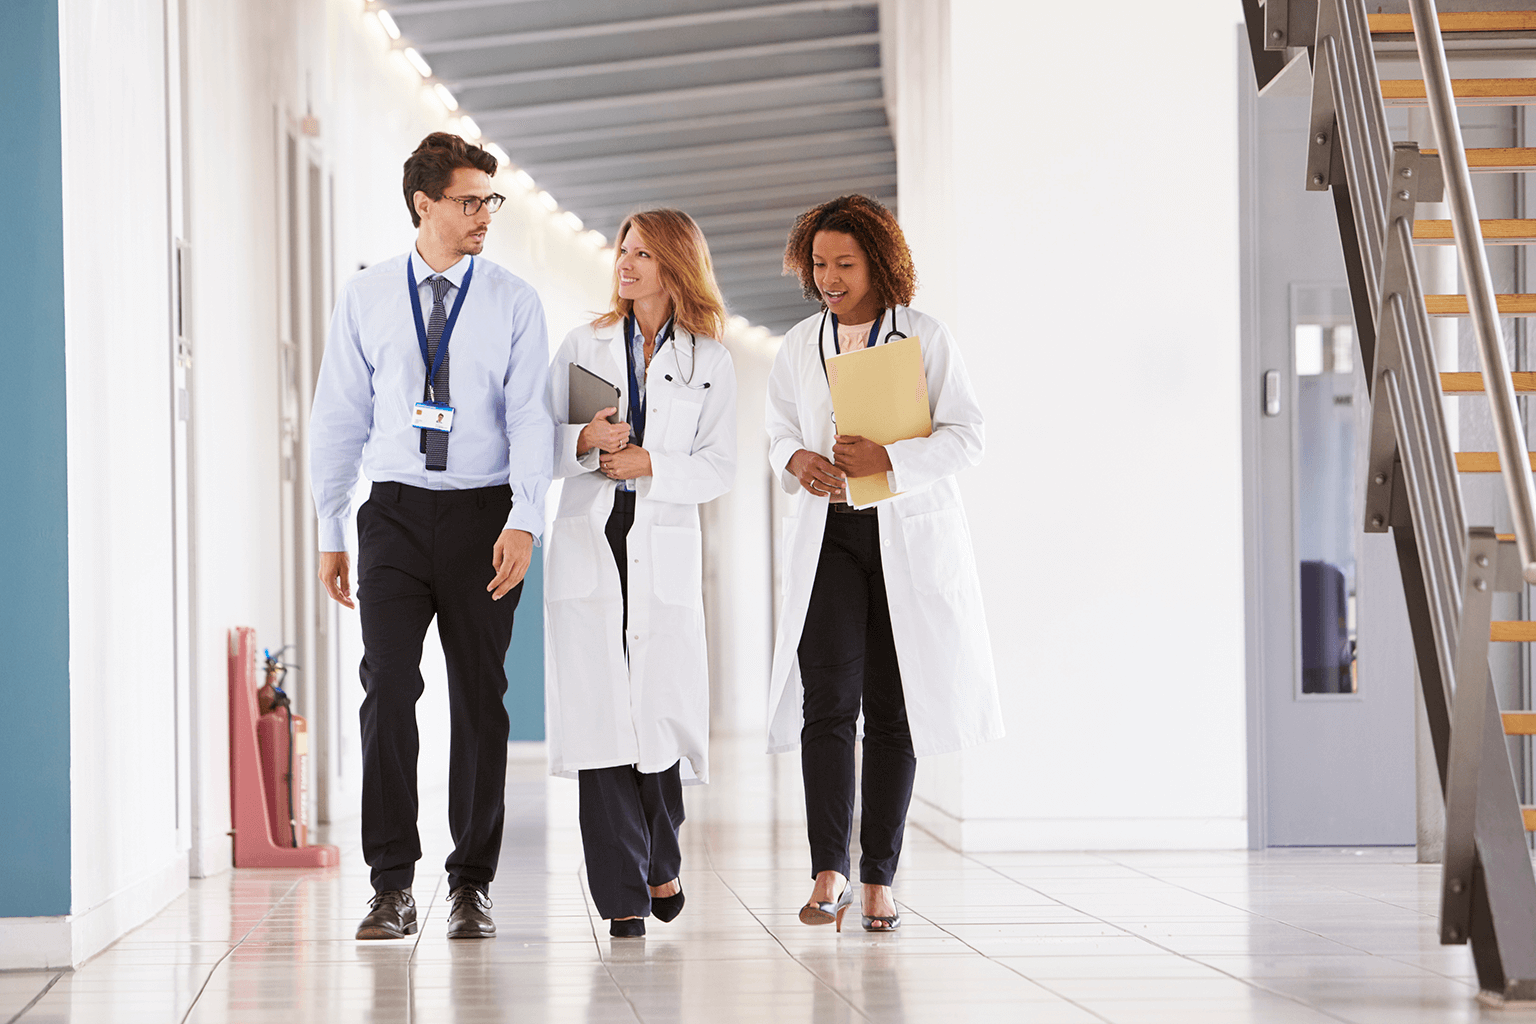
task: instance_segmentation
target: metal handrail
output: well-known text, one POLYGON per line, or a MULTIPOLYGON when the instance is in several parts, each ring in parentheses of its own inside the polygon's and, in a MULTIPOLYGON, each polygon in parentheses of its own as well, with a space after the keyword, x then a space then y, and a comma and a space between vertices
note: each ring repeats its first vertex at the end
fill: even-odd
POLYGON ((1449 69, 1434 0, 1410 0, 1417 49, 1424 77, 1429 112, 1436 135, 1455 241, 1466 282, 1469 308, 1483 371, 1485 391, 1489 399, 1498 453, 1525 580, 1536 584, 1536 487, 1528 461, 1516 401, 1516 395, 1504 351, 1495 293, 1488 264, 1452 89, 1449 69))

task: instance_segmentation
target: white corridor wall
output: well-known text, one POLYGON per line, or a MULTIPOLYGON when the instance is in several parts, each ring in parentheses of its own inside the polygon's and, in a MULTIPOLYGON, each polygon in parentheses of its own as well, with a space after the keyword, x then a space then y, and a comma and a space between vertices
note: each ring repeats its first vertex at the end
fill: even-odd
POLYGON ((988 419, 986 461, 961 476, 984 588, 1009 737, 1002 742, 921 763, 912 820, 966 850, 1241 847, 1247 845, 1239 368, 1236 25, 1240 10, 1228 0, 1159 6, 1152 36, 1146 4, 1117 0, 1090 7, 969 0, 885 0, 882 11, 891 45, 902 220, 910 233, 922 286, 915 304, 947 320, 959 341, 988 419))
MULTIPOLYGON (((304 140, 334 180, 332 261, 336 288, 359 268, 408 250, 415 236, 400 186, 402 163, 426 133, 462 129, 357 0, 279 0, 255 5, 233 0, 200 0, 188 6, 188 184, 194 287, 196 479, 200 514, 196 522, 198 611, 195 833, 193 872, 212 873, 229 865, 224 635, 231 625, 254 625, 261 645, 275 644, 280 633, 278 464, 279 196, 276 178, 281 135, 308 113, 318 119, 318 135, 304 140)), ((504 171, 495 186, 510 199, 495 219, 485 254, 531 282, 544 300, 552 344, 608 296, 610 258, 536 201, 535 194, 504 171)), ((447 714, 440 652, 430 637, 424 667, 429 689, 421 702, 423 787, 445 781, 447 714)), ((360 645, 355 612, 339 612, 339 723, 346 740, 355 737, 360 645)), ((334 794, 341 816, 357 803, 351 790, 334 794)), ((356 779, 356 760, 341 767, 349 782, 356 779)))

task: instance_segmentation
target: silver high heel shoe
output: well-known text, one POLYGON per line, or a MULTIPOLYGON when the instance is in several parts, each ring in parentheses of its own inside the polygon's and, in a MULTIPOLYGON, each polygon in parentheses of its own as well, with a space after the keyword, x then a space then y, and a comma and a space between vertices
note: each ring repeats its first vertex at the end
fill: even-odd
POLYGON ((843 915, 853 902, 855 885, 850 879, 835 902, 809 902, 799 911, 799 919, 804 925, 821 925, 835 922, 840 933, 843 915))

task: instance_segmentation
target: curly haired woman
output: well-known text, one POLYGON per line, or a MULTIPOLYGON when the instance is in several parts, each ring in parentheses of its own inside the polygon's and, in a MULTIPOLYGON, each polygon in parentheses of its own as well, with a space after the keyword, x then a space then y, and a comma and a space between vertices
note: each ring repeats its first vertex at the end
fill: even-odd
POLYGON ((770 377, 767 417, 771 464, 795 502, 784 549, 784 602, 778 623, 770 695, 770 750, 801 749, 814 889, 799 918, 807 924, 841 923, 856 893, 848 876, 855 791, 855 739, 860 712, 864 720, 860 873, 863 928, 877 932, 895 931, 901 921, 892 894, 918 756, 951 751, 1002 736, 995 677, 974 557, 954 475, 981 460, 983 419, 958 350, 944 324, 909 307, 916 281, 912 257, 894 216, 874 199, 850 194, 802 214, 788 238, 783 267, 823 309, 788 331, 770 377), (881 445, 861 436, 835 435, 826 359, 903 336, 919 338, 933 427, 931 435, 881 445), (896 496, 865 509, 848 505, 845 480, 883 473, 896 496))

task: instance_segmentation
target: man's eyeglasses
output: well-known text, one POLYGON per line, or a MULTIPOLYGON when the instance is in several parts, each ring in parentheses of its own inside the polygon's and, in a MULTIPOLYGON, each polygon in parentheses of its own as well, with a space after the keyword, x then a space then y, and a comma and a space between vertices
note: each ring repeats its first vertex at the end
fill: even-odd
POLYGON ((479 212, 483 205, 492 214, 496 213, 506 198, 498 194, 493 194, 487 197, 460 197, 442 196, 444 200, 460 204, 466 216, 472 216, 479 212))

